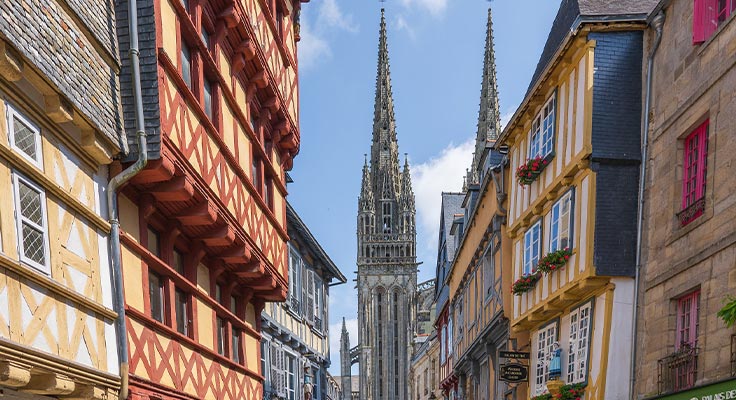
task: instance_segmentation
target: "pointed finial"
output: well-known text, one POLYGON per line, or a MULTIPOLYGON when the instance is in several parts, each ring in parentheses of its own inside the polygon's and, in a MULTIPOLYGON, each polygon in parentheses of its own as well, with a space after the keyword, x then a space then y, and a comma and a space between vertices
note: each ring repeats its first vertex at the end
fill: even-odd
POLYGON ((347 331, 345 317, 343 317, 342 320, 342 329, 343 331, 347 331))
POLYGON ((364 166, 366 166, 367 168, 368 164, 367 153, 364 153, 364 166))

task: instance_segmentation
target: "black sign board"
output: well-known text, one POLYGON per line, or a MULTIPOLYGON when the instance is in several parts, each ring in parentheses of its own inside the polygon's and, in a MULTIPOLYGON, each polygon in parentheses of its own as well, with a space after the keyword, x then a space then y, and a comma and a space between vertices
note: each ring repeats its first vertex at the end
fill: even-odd
POLYGON ((530 353, 528 352, 522 352, 504 351, 500 351, 499 353, 499 357, 501 358, 512 359, 522 359, 526 360, 530 359, 530 353))
POLYGON ((510 382, 527 382, 529 373, 529 367, 525 365, 519 364, 503 364, 500 369, 499 379, 503 381, 510 382))

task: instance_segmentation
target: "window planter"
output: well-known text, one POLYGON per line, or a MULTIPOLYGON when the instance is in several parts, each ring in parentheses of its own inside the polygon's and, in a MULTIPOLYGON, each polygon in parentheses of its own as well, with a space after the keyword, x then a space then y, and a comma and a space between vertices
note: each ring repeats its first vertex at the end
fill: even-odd
POLYGON ((537 267, 537 271, 540 271, 546 274, 553 272, 562 268, 566 265, 573 252, 568 248, 557 250, 558 251, 551 252, 544 256, 539 262, 537 267))
POLYGON ((545 157, 539 156, 528 160, 517 168, 516 173, 516 177, 519 184, 526 187, 536 180, 541 173, 549 164, 555 153, 551 153, 545 157))
POLYGON ((532 397, 531 400, 578 400, 582 399, 586 385, 584 384, 571 384, 567 385, 564 385, 560 387, 559 393, 551 394, 552 393, 547 393, 537 396, 532 397))
POLYGON ((540 271, 537 271, 530 274, 524 275, 512 284, 511 290, 512 294, 519 296, 524 293, 533 289, 537 282, 538 282, 542 275, 540 271))

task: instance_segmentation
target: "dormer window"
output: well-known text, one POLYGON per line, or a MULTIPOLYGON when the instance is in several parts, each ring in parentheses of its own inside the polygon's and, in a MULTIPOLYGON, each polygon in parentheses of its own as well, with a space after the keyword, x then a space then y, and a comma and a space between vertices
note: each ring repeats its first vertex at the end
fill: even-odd
POLYGON ((545 157, 552 153, 554 148, 555 118, 555 94, 548 99, 548 100, 540 112, 535 118, 532 123, 532 127, 530 140, 529 159, 537 157, 545 157))

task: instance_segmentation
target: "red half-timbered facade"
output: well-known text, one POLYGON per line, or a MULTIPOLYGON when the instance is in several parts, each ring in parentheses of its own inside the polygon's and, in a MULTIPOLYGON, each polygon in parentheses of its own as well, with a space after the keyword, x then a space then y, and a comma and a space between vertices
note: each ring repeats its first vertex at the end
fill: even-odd
MULTIPOLYGON (((122 106, 132 153, 117 167, 124 168, 139 151, 147 150, 150 160, 146 168, 132 179, 120 196, 121 236, 130 366, 130 399, 257 399, 263 396, 260 348, 260 314, 266 301, 284 301, 288 290, 285 171, 290 170, 299 148, 297 53, 301 0, 139 0, 138 9, 143 102, 149 147, 142 150, 133 145, 132 104, 123 80, 122 106)), ((117 27, 121 53, 127 51, 127 30, 117 27)), ((119 11, 119 25, 128 15, 119 11)))

